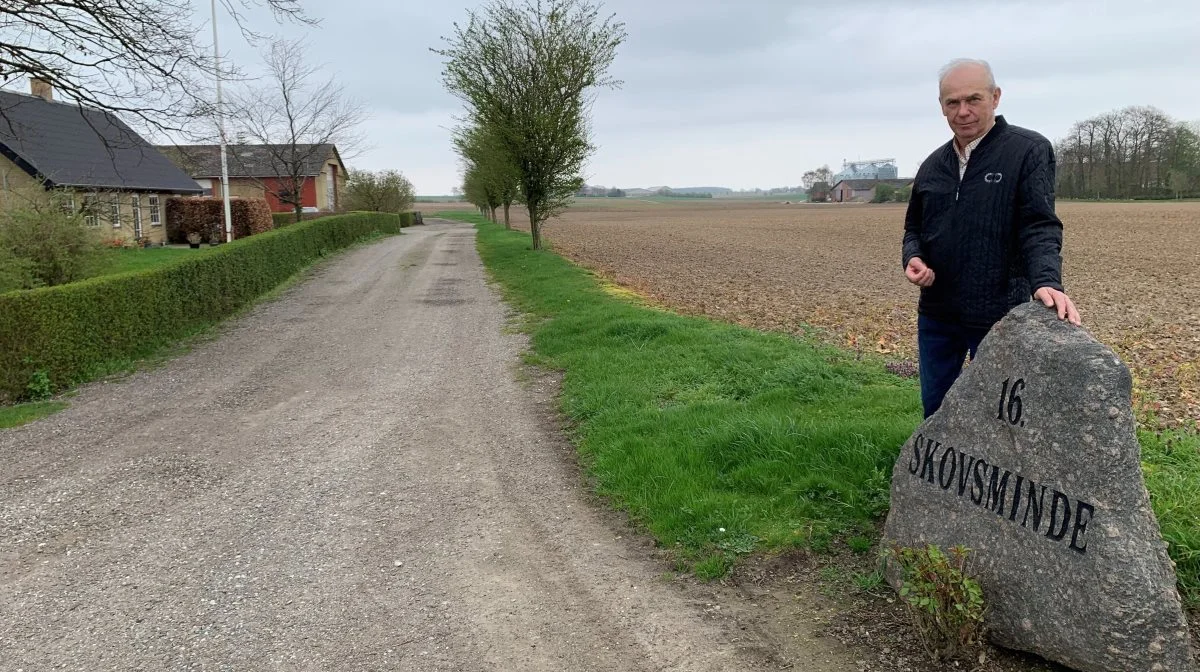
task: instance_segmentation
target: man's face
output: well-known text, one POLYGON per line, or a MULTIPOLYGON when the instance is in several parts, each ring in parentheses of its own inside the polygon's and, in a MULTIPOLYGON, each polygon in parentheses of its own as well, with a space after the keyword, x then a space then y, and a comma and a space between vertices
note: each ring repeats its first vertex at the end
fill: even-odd
POLYGON ((991 88, 986 71, 983 67, 975 65, 966 65, 953 69, 943 80, 940 90, 940 101, 942 110, 955 137, 962 147, 985 133, 992 125, 1001 94, 1000 88, 991 88))

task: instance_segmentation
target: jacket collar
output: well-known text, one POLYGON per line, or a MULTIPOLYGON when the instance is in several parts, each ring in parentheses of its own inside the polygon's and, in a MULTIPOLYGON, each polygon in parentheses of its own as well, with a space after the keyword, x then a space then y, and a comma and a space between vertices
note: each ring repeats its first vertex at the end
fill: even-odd
MULTIPOLYGON (((978 146, 972 151, 973 157, 990 144, 1007 129, 1008 125, 1003 115, 997 115, 993 126, 986 134, 978 146)), ((957 165, 958 157, 955 145, 956 140, 952 137, 944 146, 948 161, 953 161, 957 165)))
POLYGON ((977 146, 975 151, 980 150, 987 145, 996 137, 1002 134, 1008 125, 1003 115, 997 115, 993 126, 984 137, 981 143, 977 146))

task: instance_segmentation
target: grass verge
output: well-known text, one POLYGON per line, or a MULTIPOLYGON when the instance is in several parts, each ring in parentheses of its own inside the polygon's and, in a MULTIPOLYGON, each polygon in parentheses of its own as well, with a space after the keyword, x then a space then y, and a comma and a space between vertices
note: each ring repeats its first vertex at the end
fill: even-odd
MULTIPOLYGON (((766 333, 648 308, 624 293, 607 291, 592 274, 551 253, 531 253, 527 234, 506 231, 469 212, 445 211, 435 216, 476 223, 482 259, 510 302, 533 317, 524 321, 532 338, 530 360, 564 372, 562 408, 574 424, 574 438, 601 492, 647 527, 665 545, 676 548, 683 565, 703 577, 721 576, 739 556, 757 550, 804 546, 820 550, 836 540, 858 553, 870 548, 888 506, 891 469, 897 451, 922 419, 917 383, 891 375, 875 362, 859 361, 850 353, 781 334, 766 333)), ((1140 431, 1146 481, 1157 518, 1176 564, 1180 588, 1190 608, 1200 607, 1200 438, 1193 433, 1140 431)))
MULTIPOLYGON (((922 418, 915 382, 890 375, 879 365, 857 361, 852 354, 774 334, 668 313, 603 290, 592 275, 554 254, 530 254, 528 236, 489 225, 479 225, 479 249, 488 268, 513 304, 538 318, 531 323, 532 358, 540 364, 564 371, 562 407, 574 424, 575 438, 600 492, 634 516, 700 577, 722 576, 739 556, 758 550, 805 546, 821 549, 843 535, 873 534, 880 515, 886 510, 891 467, 898 449, 922 418)), ((480 224, 479 216, 456 212, 441 215, 480 224)))
POLYGON ((68 403, 56 401, 33 402, 8 406, 0 406, 0 429, 14 428, 45 417, 68 407, 68 403))
POLYGON ((1142 430, 1138 433, 1142 451, 1143 472, 1153 508, 1164 538, 1169 544, 1168 552, 1175 563, 1181 594, 1190 611, 1200 610, 1200 435, 1179 430, 1157 431, 1142 430))

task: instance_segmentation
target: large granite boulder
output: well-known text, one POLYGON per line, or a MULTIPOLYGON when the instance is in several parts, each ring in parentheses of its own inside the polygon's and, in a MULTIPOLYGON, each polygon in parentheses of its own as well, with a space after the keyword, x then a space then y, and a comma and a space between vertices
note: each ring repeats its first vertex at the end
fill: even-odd
POLYGON ((937 413, 921 425, 895 463, 885 538, 909 547, 930 543, 946 548, 960 544, 974 550, 970 567, 982 585, 988 610, 985 623, 992 641, 1004 647, 1032 652, 1084 672, 1191 671, 1194 665, 1174 572, 1145 488, 1131 402, 1131 375, 1115 354, 1081 329, 1059 320, 1055 312, 1035 302, 1019 306, 993 328, 937 413))

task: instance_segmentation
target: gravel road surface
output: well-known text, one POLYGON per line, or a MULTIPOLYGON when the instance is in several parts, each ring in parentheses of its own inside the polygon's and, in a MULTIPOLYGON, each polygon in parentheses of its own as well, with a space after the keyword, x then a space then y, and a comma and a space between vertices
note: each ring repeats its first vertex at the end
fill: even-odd
POLYGON ((430 219, 427 225, 341 255, 286 292, 222 327, 216 336, 166 364, 116 381, 85 386, 64 412, 18 429, 0 431, 0 670, 639 670, 858 670, 847 657, 814 639, 811 648, 782 657, 769 636, 722 614, 703 586, 668 580, 648 542, 590 497, 552 414, 553 385, 519 369, 523 338, 504 328, 510 312, 487 284, 468 225, 430 219))

